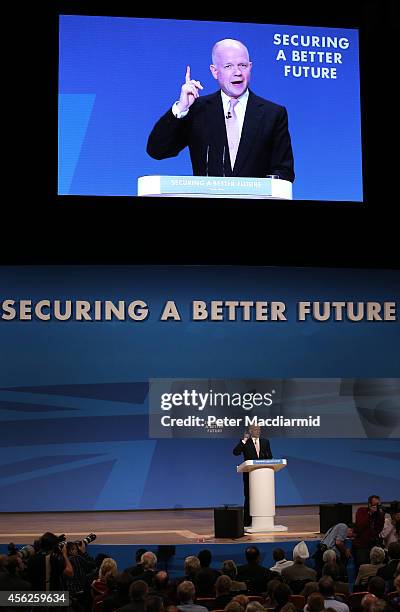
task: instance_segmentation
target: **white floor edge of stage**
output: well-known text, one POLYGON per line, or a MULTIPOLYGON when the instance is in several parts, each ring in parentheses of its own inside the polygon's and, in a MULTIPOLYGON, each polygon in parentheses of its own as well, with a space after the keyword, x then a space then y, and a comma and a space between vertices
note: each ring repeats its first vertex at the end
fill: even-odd
POLYGON ((245 533, 251 534, 254 533, 266 533, 264 534, 275 532, 283 532, 288 531, 288 527, 281 525, 274 525, 274 526, 266 528, 267 527, 251 528, 253 527, 245 528, 245 533))

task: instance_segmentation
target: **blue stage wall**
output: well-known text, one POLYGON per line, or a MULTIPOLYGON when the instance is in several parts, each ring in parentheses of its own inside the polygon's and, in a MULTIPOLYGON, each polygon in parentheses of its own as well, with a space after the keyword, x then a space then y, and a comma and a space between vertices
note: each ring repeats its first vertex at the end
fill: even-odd
MULTIPOLYGON (((125 266, 3 267, 0 271, 1 299, 50 299, 123 300, 144 299, 150 306, 150 317, 144 322, 12 321, 0 320, 0 511, 42 511, 205 507, 242 502, 242 479, 234 472, 238 459, 232 455, 233 439, 149 439, 147 394, 149 378, 250 378, 327 377, 363 378, 400 377, 399 322, 296 322, 294 303, 299 300, 393 300, 398 296, 399 272, 386 270, 342 270, 287 268, 125 266), (236 299, 283 300, 288 304, 289 320, 285 322, 190 322, 188 305, 192 299, 236 299), (169 298, 182 305, 182 321, 161 322, 158 315, 169 298)), ((332 439, 270 438, 274 456, 288 458, 288 467, 277 476, 277 505, 317 504, 321 502, 360 502, 376 491, 386 501, 398 497, 400 478, 399 439, 332 439)))

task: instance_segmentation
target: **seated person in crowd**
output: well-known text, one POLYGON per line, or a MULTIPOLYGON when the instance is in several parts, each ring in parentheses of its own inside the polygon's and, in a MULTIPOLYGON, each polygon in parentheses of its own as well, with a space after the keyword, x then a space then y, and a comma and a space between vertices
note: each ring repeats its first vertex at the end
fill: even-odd
POLYGON ((210 550, 204 549, 198 553, 197 557, 198 557, 200 564, 200 569, 196 572, 195 583, 197 596, 212 596, 214 593, 214 586, 218 577, 222 574, 219 571, 211 567, 212 555, 210 550))
POLYGON ((196 580, 197 574, 201 568, 200 561, 197 556, 192 555, 185 558, 184 565, 184 576, 177 579, 178 583, 185 581, 190 581, 196 584, 196 580))
POLYGON ((195 587, 192 581, 186 580, 179 584, 177 591, 177 594, 179 603, 177 607, 181 612, 208 612, 207 608, 203 606, 195 604, 194 602, 196 595, 195 587))
POLYGON ((327 549, 322 556, 322 561, 323 563, 321 567, 319 572, 317 571, 318 578, 322 577, 322 570, 325 564, 329 563, 335 565, 337 574, 339 580, 343 582, 348 582, 348 577, 346 567, 342 562, 336 555, 335 551, 332 549, 327 549))
POLYGON ((148 585, 145 581, 141 580, 133 580, 130 586, 129 593, 130 602, 126 605, 118 609, 121 612, 145 612, 145 603, 148 593, 149 589, 148 585))
POLYGON ((322 576, 327 576, 331 577, 334 582, 334 592, 343 594, 347 596, 349 593, 349 583, 338 580, 340 578, 337 564, 333 562, 325 564, 322 570, 322 576))
POLYGON ((157 556, 151 551, 146 551, 141 558, 141 564, 143 569, 142 573, 138 574, 134 576, 134 580, 142 580, 150 586, 152 585, 153 579, 158 570, 156 569, 157 563, 157 556))
POLYGON ((316 577, 316 571, 313 569, 305 565, 305 561, 310 557, 308 548, 305 542, 301 541, 293 548, 293 565, 282 570, 281 574, 284 581, 290 585, 295 582, 299 584, 304 581, 304 583, 298 592, 304 588, 304 584, 308 581, 315 581, 316 577))
POLYGON ((349 607, 344 603, 340 601, 335 598, 334 589, 334 582, 331 577, 327 576, 323 576, 319 581, 319 590, 321 594, 325 600, 325 608, 329 607, 333 608, 337 612, 349 612, 349 607))
POLYGON ((306 601, 307 602, 303 612, 322 612, 325 607, 325 600, 321 593, 317 592, 312 592, 308 597, 306 601))
POLYGON ((397 567, 400 561, 400 543, 392 542, 388 548, 388 554, 389 560, 388 564, 380 568, 377 572, 377 576, 382 577, 388 584, 388 590, 391 591, 393 590, 394 582, 394 578, 396 573, 397 567))
POLYGON ((215 600, 210 609, 214 610, 219 609, 223 609, 231 600, 233 596, 231 592, 231 588, 232 582, 229 576, 223 575, 218 577, 215 585, 216 591, 216 595, 215 600))
POLYGON ((235 595, 231 601, 232 602, 236 602, 240 604, 242 606, 243 610, 245 610, 250 601, 248 596, 244 594, 237 594, 239 595, 235 595))
POLYGON ((278 585, 282 584, 282 580, 281 579, 273 578, 274 579, 268 581, 267 585, 267 589, 265 595, 265 607, 269 608, 274 607, 276 606, 276 602, 274 598, 274 592, 278 585))
POLYGON ((287 584, 281 583, 274 589, 274 599, 276 603, 275 612, 280 612, 283 607, 288 603, 292 594, 290 587, 287 584))
POLYGON ((111 612, 126 605, 130 602, 129 590, 134 578, 128 571, 124 571, 118 574, 110 583, 108 593, 102 601, 102 612, 111 612))
POLYGON ((165 608, 172 604, 173 604, 172 595, 170 591, 170 583, 168 573, 162 570, 154 574, 152 586, 149 591, 149 595, 159 596, 162 600, 165 608))
POLYGON ((127 567, 125 571, 129 572, 132 576, 136 576, 141 574, 145 571, 141 562, 142 555, 146 552, 146 549, 142 548, 138 548, 135 554, 135 560, 136 562, 134 566, 127 567))
POLYGON ((236 580, 238 571, 237 570, 237 566, 233 560, 225 560, 222 565, 221 570, 221 574, 231 577, 231 591, 234 592, 243 591, 247 591, 247 583, 236 580))
POLYGON ((238 580, 247 583, 249 592, 253 594, 259 594, 266 591, 268 581, 275 575, 267 568, 262 566, 260 562, 260 550, 255 546, 250 546, 246 549, 245 553, 247 564, 238 567, 238 580))
POLYGON ((366 564, 362 564, 359 568, 358 574, 356 578, 355 585, 365 586, 366 587, 370 578, 376 575, 378 570, 385 565, 385 551, 381 548, 376 546, 371 549, 370 554, 370 563, 366 564))
POLYGON ((285 551, 281 548, 277 548, 273 550, 272 555, 275 563, 270 569, 271 571, 281 573, 282 569, 289 567, 293 565, 293 561, 285 559, 285 551))
POLYGON ((99 573, 99 577, 92 582, 91 587, 92 591, 92 595, 94 599, 98 598, 104 599, 105 596, 109 594, 110 589, 109 585, 110 581, 114 579, 117 576, 118 572, 117 564, 115 560, 111 558, 105 558, 102 563, 100 567, 99 573))

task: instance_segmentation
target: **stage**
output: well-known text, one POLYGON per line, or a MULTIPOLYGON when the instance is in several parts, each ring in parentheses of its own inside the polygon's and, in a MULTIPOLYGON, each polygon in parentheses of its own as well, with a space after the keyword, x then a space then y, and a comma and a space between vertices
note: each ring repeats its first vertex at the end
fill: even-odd
POLYGON ((275 524, 282 524, 288 527, 288 532, 250 534, 236 540, 222 539, 215 539, 214 534, 213 509, 195 509, 128 511, 65 512, 39 513, 0 513, 0 544, 6 544, 11 541, 18 544, 31 542, 46 531, 66 534, 68 539, 80 539, 92 531, 97 534, 96 544, 119 544, 138 545, 142 544, 173 545, 191 544, 202 542, 213 543, 278 542, 302 540, 319 540, 319 506, 278 507, 275 519, 275 524))

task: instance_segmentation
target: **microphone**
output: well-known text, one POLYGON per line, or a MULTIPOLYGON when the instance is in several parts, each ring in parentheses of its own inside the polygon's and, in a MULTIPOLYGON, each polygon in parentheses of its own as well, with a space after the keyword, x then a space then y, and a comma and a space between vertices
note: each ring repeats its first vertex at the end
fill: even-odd
POLYGON ((208 169, 209 157, 209 153, 210 145, 207 145, 206 160, 206 176, 208 176, 208 169))
POLYGON ((222 163, 223 173, 223 177, 225 177, 225 144, 223 150, 222 163))
POLYGON ((228 119, 232 118, 232 115, 230 110, 228 110, 228 112, 226 116, 226 119, 228 119))

